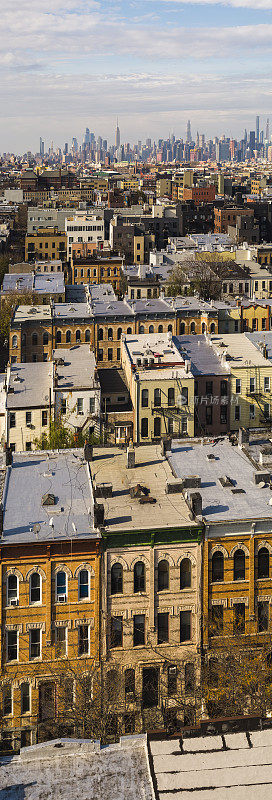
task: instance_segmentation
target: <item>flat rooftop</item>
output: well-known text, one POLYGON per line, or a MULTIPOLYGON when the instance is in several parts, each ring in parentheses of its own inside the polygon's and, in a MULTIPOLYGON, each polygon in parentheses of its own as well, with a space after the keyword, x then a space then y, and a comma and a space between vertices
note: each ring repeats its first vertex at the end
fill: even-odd
POLYGON ((13 319, 13 323, 18 324, 26 322, 31 320, 35 322, 38 321, 47 323, 51 321, 52 312, 51 311, 51 307, 48 303, 47 305, 23 305, 19 306, 15 311, 13 319))
POLYGON ((55 350, 53 355, 53 359, 56 365, 56 370, 58 377, 56 391, 61 390, 70 390, 78 388, 83 389, 91 389, 99 387, 98 379, 95 380, 96 361, 93 351, 90 351, 90 346, 86 344, 72 346, 69 350, 60 348, 55 350))
POLYGON ((56 294, 65 292, 64 277, 64 273, 55 272, 50 274, 29 272, 30 273, 17 273, 5 274, 3 281, 2 291, 4 294, 13 291, 19 292, 30 291, 37 293, 43 293, 56 294))
POLYGON ((3 499, 3 509, 4 513, 2 542, 10 544, 29 543, 75 539, 83 537, 95 537, 99 534, 93 530, 93 498, 89 470, 81 449, 74 450, 50 451, 33 451, 29 453, 14 453, 12 466, 7 468, 3 499), (43 499, 48 493, 53 495, 54 505, 43 505, 43 499))
POLYGON ((255 346, 245 333, 230 334, 211 335, 210 340, 215 351, 216 352, 221 355, 225 352, 227 356, 228 362, 231 367, 244 367, 255 366, 266 367, 270 366, 269 362, 255 346))
POLYGON ((178 740, 157 740, 150 742, 151 753, 157 788, 157 800, 195 800, 251 800, 255 800, 257 793, 262 800, 271 800, 272 736, 272 729, 260 731, 248 729, 250 732, 224 733, 225 743, 221 735, 211 735, 187 738, 183 740, 183 748, 181 753, 178 740))
POLYGON ((153 445, 136 448, 136 468, 126 469, 126 453, 115 447, 109 448, 100 448, 94 451, 95 459, 90 465, 93 479, 97 484, 112 483, 113 489, 113 496, 103 500, 105 511, 105 528, 107 532, 123 532, 130 531, 175 528, 187 526, 195 527, 196 523, 190 519, 188 506, 181 494, 170 495, 165 492, 167 482, 173 480, 173 474, 167 459, 161 455, 160 446, 153 445), (150 494, 157 502, 152 505, 141 505, 139 499, 130 497, 130 489, 139 483, 150 490, 150 494))
POLYGON ((223 377, 229 375, 228 363, 225 365, 222 364, 220 359, 208 342, 205 335, 181 335, 174 337, 174 341, 180 349, 185 359, 189 358, 191 361, 191 372, 196 377, 203 375, 219 375, 223 377))
POLYGON ((52 362, 38 362, 36 363, 28 362, 11 365, 7 397, 7 409, 32 408, 36 408, 40 406, 49 406, 50 394, 50 390, 53 386, 53 366, 52 362))
POLYGON ((167 455, 168 459, 177 477, 184 478, 190 475, 198 475, 201 479, 201 485, 198 490, 202 497, 202 512, 204 519, 208 522, 228 521, 242 519, 251 519, 272 518, 272 506, 269 501, 272 497, 272 492, 268 484, 261 486, 255 484, 254 476, 258 471, 244 453, 238 446, 232 446, 228 438, 224 437, 210 440, 173 440, 171 450, 167 455), (220 480, 227 476, 231 480, 231 484, 223 487, 220 480), (234 493, 239 489, 241 493, 234 493))
POLYGON ((57 800, 61 798, 72 800, 102 800, 136 800, 154 800, 154 792, 148 762, 146 735, 121 737, 120 743, 103 746, 90 740, 71 739, 53 740, 22 749, 20 755, 1 759, 0 782, 0 795, 2 800, 47 800, 53 797, 57 800))

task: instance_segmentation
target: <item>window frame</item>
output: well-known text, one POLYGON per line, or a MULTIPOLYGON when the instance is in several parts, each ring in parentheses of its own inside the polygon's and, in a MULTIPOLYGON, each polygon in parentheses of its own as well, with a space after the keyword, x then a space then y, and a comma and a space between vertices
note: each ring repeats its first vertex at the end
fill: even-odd
POLYGON ((83 602, 87 602, 90 600, 91 588, 91 580, 90 571, 88 568, 84 567, 79 570, 78 577, 78 601, 83 602), (81 596, 80 587, 81 587, 80 578, 82 572, 87 572, 88 576, 88 583, 82 584, 82 585, 86 586, 87 584, 88 588, 88 593, 87 595, 81 596))
POLYGON ((29 582, 29 605, 41 605, 42 603, 42 578, 39 572, 35 571, 30 575, 29 582), (38 588, 38 587, 32 587, 32 582, 34 575, 38 575, 39 576, 39 600, 33 600, 32 597, 32 591, 38 588))

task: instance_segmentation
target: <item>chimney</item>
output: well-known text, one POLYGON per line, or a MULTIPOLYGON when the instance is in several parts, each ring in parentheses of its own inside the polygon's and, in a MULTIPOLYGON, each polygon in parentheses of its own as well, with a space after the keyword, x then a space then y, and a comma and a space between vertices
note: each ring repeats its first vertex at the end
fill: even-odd
POLYGON ((242 445, 249 442, 249 431, 246 429, 242 427, 240 429, 239 427, 238 440, 238 444, 241 449, 242 445))
POLYGON ((103 527, 104 523, 104 505, 101 503, 96 503, 95 501, 94 508, 94 528, 98 528, 103 527))
POLYGON ((135 466, 135 450, 134 448, 132 439, 130 439, 128 448, 127 449, 127 469, 134 468, 135 466))
POLYGON ((165 438, 161 440, 161 455, 165 457, 167 451, 171 451, 171 449, 172 441, 170 437, 169 438, 165 438))
POLYGON ((6 445, 5 450, 5 460, 6 466, 11 466, 12 464, 12 451, 10 447, 6 445))
POLYGON ((84 448, 84 457, 86 461, 87 462, 91 462, 93 459, 93 447, 89 442, 85 441, 84 448))
POLYGON ((194 492, 190 493, 190 501, 192 512, 194 516, 201 516, 202 514, 202 497, 200 493, 201 492, 194 492))

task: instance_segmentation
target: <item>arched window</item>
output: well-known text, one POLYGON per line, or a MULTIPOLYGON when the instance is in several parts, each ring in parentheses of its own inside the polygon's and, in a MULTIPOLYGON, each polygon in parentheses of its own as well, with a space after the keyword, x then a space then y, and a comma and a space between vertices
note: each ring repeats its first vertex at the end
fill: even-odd
POLYGON ((57 601, 61 600, 60 601, 64 602, 64 598, 66 598, 67 594, 67 577, 65 572, 60 570, 57 574, 56 585, 56 597, 57 601))
POLYGON ((134 567, 134 593, 145 591, 145 564, 141 561, 137 561, 134 567))
POLYGON ((106 680, 107 698, 110 703, 116 700, 118 695, 118 690, 120 685, 118 673, 117 669, 112 669, 107 672, 106 676, 106 680))
POLYGON ((210 332, 214 334, 215 332, 215 323, 211 323, 210 330, 210 332))
POLYGON ((206 323, 203 322, 201 327, 202 333, 203 334, 205 333, 206 329, 206 323))
POLYGON ((242 549, 237 549, 234 555, 234 580, 244 580, 245 578, 245 555, 242 549))
POLYGON ((192 321, 190 327, 190 331, 193 335, 195 332, 195 323, 196 322, 192 321))
POLYGON ((168 332, 172 332, 172 326, 170 323, 168 326, 168 330, 167 328, 168 332))
POLYGON ((90 585, 89 576, 89 571, 85 569, 81 569, 79 573, 78 586, 78 594, 79 600, 85 599, 85 600, 89 598, 90 585))
POLYGON ((111 571, 111 594, 119 594, 123 593, 123 568, 121 564, 120 563, 116 563, 112 566, 111 571))
POLYGON ((127 668, 124 673, 125 677, 125 698, 126 696, 126 699, 128 694, 134 694, 135 692, 135 670, 132 668, 127 668))
POLYGON ((48 345, 49 338, 48 336, 48 332, 45 331, 43 334, 43 345, 48 345))
POLYGON ((143 438, 147 438, 148 436, 148 418, 142 418, 141 421, 141 437, 143 438))
POLYGON ((159 325, 158 328, 158 332, 161 333, 163 332, 163 325, 159 325))
POLYGON ((18 603, 19 591, 19 584, 17 576, 13 574, 12 574, 8 576, 7 583, 7 605, 14 605, 18 603))
POLYGON ((80 342, 81 340, 81 333, 80 329, 77 329, 76 332, 76 342, 80 342))
POLYGON ((32 345, 35 346, 36 346, 38 342, 38 338, 37 333, 33 333, 32 336, 32 345))
POLYGON ((85 331, 85 341, 86 343, 90 343, 90 330, 88 329, 86 330, 85 331))
POLYGON ((68 330, 66 332, 66 343, 71 343, 71 332, 72 331, 68 330))
POLYGON ((34 572, 30 577, 30 603, 40 603, 41 601, 41 577, 39 573, 38 572, 34 572))
POLYGON ((119 327, 117 330, 117 339, 120 340, 122 335, 122 328, 119 327))
POLYGON ((140 325, 139 329, 139 333, 141 334, 145 333, 145 330, 144 325, 140 325))
POLYGON ((160 591, 169 589, 169 565, 167 560, 161 560, 158 565, 158 591, 160 591))
POLYGON ((180 334, 184 334, 185 332, 185 324, 186 323, 182 322, 180 324, 180 334))
POLYGON ((12 340, 12 346, 13 348, 17 348, 18 344, 18 339, 17 335, 13 335, 12 340))
POLYGON ((128 335, 132 334, 132 328, 130 327, 127 328, 127 333, 128 335))
POLYGON ((190 559, 186 558, 181 561, 180 568, 180 589, 189 588, 191 587, 191 564, 190 559))
POLYGON ((224 561, 223 554, 219 551, 217 551, 213 554, 212 559, 212 581, 214 582, 219 581, 223 581, 224 577, 224 561))
POLYGON ((62 337, 61 332, 59 329, 56 333, 56 343, 61 343, 62 337))
POLYGON ((103 329, 101 328, 99 328, 98 333, 98 340, 101 341, 103 340, 103 329))
POLYGON ((113 338, 113 330, 110 326, 110 328, 108 328, 108 340, 111 340, 112 342, 113 338))
POLYGON ((151 325, 149 327, 149 333, 154 333, 154 327, 155 326, 151 325))
POLYGON ((161 421, 160 417, 155 417, 154 420, 154 436, 155 438, 159 438, 161 435, 161 421))
POLYGON ((266 547, 262 547, 258 552, 258 578, 268 578, 269 576, 269 552, 267 548, 266 547))

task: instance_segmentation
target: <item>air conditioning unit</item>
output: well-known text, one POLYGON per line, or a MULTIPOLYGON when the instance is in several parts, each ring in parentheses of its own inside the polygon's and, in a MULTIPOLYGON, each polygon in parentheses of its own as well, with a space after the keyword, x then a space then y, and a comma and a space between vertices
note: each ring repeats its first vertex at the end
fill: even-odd
POLYGON ((19 602, 17 598, 11 598, 9 601, 8 605, 11 606, 18 606, 19 602))
POLYGON ((57 602, 63 603, 67 602, 67 598, 66 594, 62 594, 57 597, 57 602))

